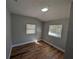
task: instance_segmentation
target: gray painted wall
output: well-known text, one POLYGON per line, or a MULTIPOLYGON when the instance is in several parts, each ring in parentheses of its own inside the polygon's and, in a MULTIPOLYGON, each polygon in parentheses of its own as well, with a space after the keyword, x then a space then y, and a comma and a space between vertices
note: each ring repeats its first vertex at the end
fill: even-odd
POLYGON ((57 19, 59 20, 54 20, 46 22, 45 22, 44 26, 43 35, 43 39, 49 42, 62 49, 65 50, 65 45, 67 38, 68 25, 68 19, 57 19), (52 24, 62 24, 63 26, 62 32, 62 36, 60 40, 60 38, 52 37, 54 36, 49 36, 48 33, 49 27, 48 29, 49 25, 51 25, 52 24))
POLYGON ((13 44, 18 44, 27 42, 35 40, 35 39, 38 40, 41 38, 41 34, 42 28, 41 30, 42 26, 41 28, 42 24, 43 23, 39 20, 35 18, 23 16, 21 15, 11 14, 12 22, 12 44, 15 45, 13 44), (36 24, 36 29, 37 27, 36 32, 36 34, 30 35, 26 35, 26 31, 25 26, 27 24, 36 24))
POLYGON ((8 10, 6 10, 6 59, 9 59, 10 55, 12 42, 11 41, 11 23, 10 12, 9 14, 8 10))
POLYGON ((65 59, 73 59, 73 1, 72 3, 70 13, 70 18, 68 31, 67 39, 66 48, 65 59))

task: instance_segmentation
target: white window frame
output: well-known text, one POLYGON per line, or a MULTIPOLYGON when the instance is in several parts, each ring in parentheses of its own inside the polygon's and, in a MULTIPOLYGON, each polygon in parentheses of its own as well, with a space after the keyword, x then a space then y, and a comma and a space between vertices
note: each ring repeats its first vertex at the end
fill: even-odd
POLYGON ((49 25, 49 30, 48 30, 48 34, 49 36, 54 36, 55 37, 61 38, 61 35, 62 35, 62 25, 61 24, 60 25, 49 25), (61 27, 59 29, 56 28, 61 27), (56 31, 56 29, 58 30, 56 31), (53 28, 50 28, 53 27, 53 28), (50 31, 53 30, 53 31, 50 31), (57 31, 58 31, 58 32, 57 31))
POLYGON ((36 25, 34 24, 26 24, 26 34, 35 34, 36 32, 36 25))

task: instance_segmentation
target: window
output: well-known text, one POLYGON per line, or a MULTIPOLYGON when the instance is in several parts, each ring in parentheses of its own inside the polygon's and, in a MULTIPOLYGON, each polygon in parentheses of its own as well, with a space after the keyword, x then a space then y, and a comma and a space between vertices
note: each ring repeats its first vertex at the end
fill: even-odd
POLYGON ((63 25, 49 25, 49 30, 48 35, 57 37, 61 38, 62 26, 63 25))
POLYGON ((36 30, 35 32, 36 28, 36 25, 34 24, 26 24, 26 34, 35 34, 36 30))

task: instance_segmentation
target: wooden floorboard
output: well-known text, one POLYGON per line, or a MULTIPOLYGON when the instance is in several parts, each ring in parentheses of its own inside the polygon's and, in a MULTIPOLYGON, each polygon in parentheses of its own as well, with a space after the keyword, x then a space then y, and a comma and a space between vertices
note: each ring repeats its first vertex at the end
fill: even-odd
POLYGON ((39 41, 39 44, 33 43, 22 45, 23 46, 14 47, 12 50, 10 59, 64 59, 64 53, 61 51, 60 51, 57 49, 42 41, 39 41))

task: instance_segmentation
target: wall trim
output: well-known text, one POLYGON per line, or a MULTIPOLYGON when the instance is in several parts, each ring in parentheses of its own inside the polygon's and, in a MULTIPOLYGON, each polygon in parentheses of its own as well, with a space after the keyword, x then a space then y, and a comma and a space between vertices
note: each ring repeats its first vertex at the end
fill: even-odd
MULTIPOLYGON (((11 50, 12 50, 13 47, 21 46, 22 45, 32 43, 35 41, 28 41, 30 42, 19 43, 21 44, 16 44, 12 45, 11 50)), ((53 44, 52 44, 49 42, 45 40, 41 40, 43 41, 56 48, 63 52, 65 52, 65 50, 64 50, 53 44)), ((39 41, 42 39, 38 40, 39 41)), ((9 52, 11 53, 11 51, 9 52)))
POLYGON ((63 52, 64 52, 66 51, 62 49, 55 45, 50 43, 51 42, 47 42, 46 40, 43 40, 43 41, 52 46, 58 49, 63 52))
POLYGON ((11 46, 10 48, 10 52, 8 58, 9 59, 10 59, 12 48, 11 46))
POLYGON ((35 41, 28 41, 30 42, 25 42, 17 44, 12 45, 12 49, 14 47, 20 46, 26 44, 33 43, 35 41))
MULTIPOLYGON (((33 43, 35 41, 33 40, 31 41, 25 42, 17 44, 12 45, 12 49, 14 47, 20 46, 26 44, 33 43)), ((40 41, 39 39, 38 41, 40 41)))

